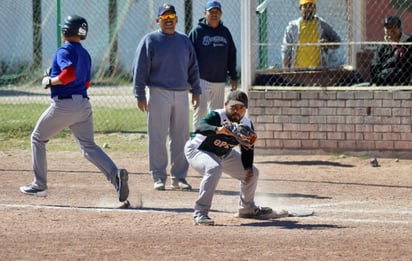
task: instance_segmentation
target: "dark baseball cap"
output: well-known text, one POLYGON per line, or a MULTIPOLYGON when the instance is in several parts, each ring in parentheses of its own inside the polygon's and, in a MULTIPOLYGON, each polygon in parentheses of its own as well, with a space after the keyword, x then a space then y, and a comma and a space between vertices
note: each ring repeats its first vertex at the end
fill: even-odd
POLYGON ((173 11, 171 12, 176 13, 175 8, 173 5, 166 3, 165 3, 160 6, 159 7, 158 12, 158 16, 160 16, 164 14, 164 13, 168 11, 173 11))
POLYGON ((239 104, 245 106, 247 109, 248 107, 248 99, 247 94, 241 91, 237 90, 235 91, 233 91, 228 94, 227 99, 226 101, 229 106, 231 106, 239 104))
POLYGON ((390 16, 386 18, 385 17, 384 24, 385 27, 390 25, 394 25, 398 27, 401 27, 401 21, 399 17, 395 16, 390 16))
POLYGON ((208 11, 214 8, 216 8, 220 10, 221 10, 221 5, 218 1, 214 0, 209 0, 211 1, 208 1, 205 7, 205 10, 208 11))

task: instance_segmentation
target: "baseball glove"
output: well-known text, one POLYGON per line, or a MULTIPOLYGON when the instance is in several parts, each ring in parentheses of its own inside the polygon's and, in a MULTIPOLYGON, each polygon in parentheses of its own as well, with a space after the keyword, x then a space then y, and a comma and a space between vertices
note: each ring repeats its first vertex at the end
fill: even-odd
POLYGON ((252 149, 255 142, 257 138, 257 136, 253 129, 247 125, 234 123, 229 123, 224 125, 230 132, 234 138, 238 141, 240 145, 248 149, 252 149))

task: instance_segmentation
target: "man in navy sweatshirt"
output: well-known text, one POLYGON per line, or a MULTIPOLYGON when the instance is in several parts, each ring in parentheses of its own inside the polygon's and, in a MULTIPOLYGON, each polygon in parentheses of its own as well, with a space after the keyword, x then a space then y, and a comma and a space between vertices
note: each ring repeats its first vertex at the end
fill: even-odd
POLYGON ((199 108, 194 111, 193 120, 193 132, 197 128, 201 119, 210 111, 221 108, 224 103, 226 81, 229 75, 231 82, 231 90, 237 90, 236 49, 231 33, 228 28, 221 23, 222 11, 221 5, 217 0, 208 1, 205 7, 205 17, 201 18, 197 26, 192 29, 188 36, 194 46, 199 65, 200 77, 200 85, 202 90, 202 94, 200 100, 199 108))

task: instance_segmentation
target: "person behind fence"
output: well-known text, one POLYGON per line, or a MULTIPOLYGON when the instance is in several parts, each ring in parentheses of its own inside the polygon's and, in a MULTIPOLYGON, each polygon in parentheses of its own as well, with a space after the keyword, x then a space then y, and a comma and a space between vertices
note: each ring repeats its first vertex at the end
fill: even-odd
POLYGON ((373 58, 371 62, 371 83, 375 85, 412 85, 412 45, 403 45, 404 42, 412 43, 412 37, 402 32, 402 24, 400 18, 396 16, 390 16, 385 19, 383 24, 384 30, 384 38, 387 43, 379 46, 376 50, 373 58))
POLYGON ((202 93, 199 108, 193 112, 193 131, 197 128, 200 120, 205 116, 207 112, 222 107, 224 103, 225 89, 226 81, 229 74, 231 81, 231 90, 237 90, 236 49, 231 33, 228 28, 224 26, 221 20, 222 14, 222 8, 220 2, 213 0, 207 2, 205 8, 204 17, 199 20, 198 25, 194 27, 188 35, 195 48, 199 66, 200 76, 200 84, 202 89, 202 93))
POLYGON ((214 220, 208 216, 212 203, 214 193, 223 172, 227 174, 240 182, 240 199, 238 208, 238 217, 243 218, 258 218, 272 213, 272 209, 268 207, 260 207, 255 205, 254 198, 258 180, 259 172, 254 163, 254 139, 250 139, 250 142, 241 145, 239 141, 230 130, 233 126, 246 125, 246 129, 250 128, 249 135, 253 130, 253 122, 245 115, 248 107, 248 98, 245 92, 237 90, 229 93, 224 104, 224 108, 219 109, 209 112, 200 122, 199 126, 196 130, 196 135, 192 139, 188 140, 185 146, 185 155, 190 165, 203 176, 200 183, 198 196, 194 206, 193 221, 195 225, 214 225, 214 220), (240 151, 234 148, 240 145, 240 151))
POLYGON ((314 67, 326 67, 331 66, 330 61, 333 60, 329 56, 333 53, 328 50, 333 49, 337 49, 340 45, 329 43, 336 43, 342 40, 332 27, 323 19, 315 14, 316 12, 316 0, 299 0, 299 9, 302 17, 289 22, 285 30, 283 38, 283 44, 281 48, 282 64, 284 69, 314 67), (308 44, 306 45, 298 45, 300 44, 308 44))
POLYGON ((55 53, 50 70, 47 70, 42 81, 43 87, 50 90, 51 104, 39 119, 32 133, 31 138, 32 159, 34 175, 34 181, 30 184, 19 188, 22 193, 36 196, 45 197, 48 189, 47 174, 46 145, 50 138, 64 129, 69 128, 73 134, 85 158, 96 166, 114 186, 118 194, 119 201, 126 201, 129 194, 127 169, 119 169, 111 159, 94 141, 93 118, 92 110, 87 91, 90 85, 91 77, 91 58, 87 50, 82 45, 80 41, 86 39, 88 31, 88 24, 85 18, 75 15, 69 15, 61 26, 63 44, 55 53))
POLYGON ((171 189, 191 190, 191 186, 186 180, 187 172, 189 166, 184 154, 184 146, 189 136, 189 103, 188 92, 192 89, 192 105, 195 110, 199 105, 201 90, 199 83, 199 71, 194 47, 186 35, 175 30, 178 19, 174 6, 166 3, 159 7, 156 20, 159 26, 159 30, 149 33, 143 37, 137 47, 133 71, 133 92, 137 100, 137 108, 147 113, 148 131, 149 167, 154 183, 154 190, 165 190, 165 184, 167 177, 168 154, 166 144, 169 135, 169 147, 171 160, 171 189), (145 89, 148 85, 149 95, 149 100, 147 103, 145 89))

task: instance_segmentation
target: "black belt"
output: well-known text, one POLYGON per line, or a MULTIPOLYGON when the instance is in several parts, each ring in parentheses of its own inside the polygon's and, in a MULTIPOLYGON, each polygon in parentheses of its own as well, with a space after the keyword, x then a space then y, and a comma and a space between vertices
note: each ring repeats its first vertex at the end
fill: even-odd
MULTIPOLYGON (((74 95, 69 95, 65 96, 61 95, 53 96, 53 98, 56 97, 60 100, 69 99, 71 99, 77 94, 74 95)), ((88 96, 83 94, 84 95, 80 94, 78 94, 76 95, 82 95, 83 99, 84 98, 90 99, 89 98, 88 96)))

